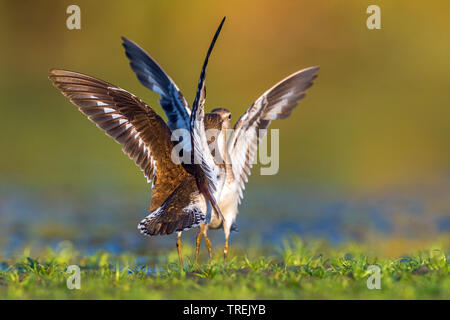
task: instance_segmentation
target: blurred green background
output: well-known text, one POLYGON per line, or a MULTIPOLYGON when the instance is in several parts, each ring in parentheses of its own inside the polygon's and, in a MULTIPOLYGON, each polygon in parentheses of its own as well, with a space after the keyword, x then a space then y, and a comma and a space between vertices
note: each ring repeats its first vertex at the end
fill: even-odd
POLYGON ((420 197, 427 199, 421 216, 436 213, 449 224, 450 132, 450 1, 435 1, 429 4, 407 1, 194 1, 172 1, 0 1, 0 33, 2 44, 0 52, 1 132, 0 183, 5 191, 27 188, 32 196, 46 202, 59 197, 41 198, 43 190, 74 196, 81 203, 86 197, 95 198, 100 193, 119 195, 123 198, 145 193, 134 206, 143 210, 147 207, 149 187, 139 169, 121 151, 119 146, 88 121, 51 84, 47 77, 49 68, 63 68, 93 75, 128 90, 144 100, 162 115, 157 96, 141 85, 130 68, 119 38, 125 36, 136 42, 152 55, 179 86, 188 101, 192 104, 202 62, 212 36, 223 16, 228 17, 208 67, 207 86, 207 108, 225 107, 231 110, 234 122, 260 94, 287 75, 308 66, 321 65, 319 77, 307 96, 288 120, 274 122, 271 127, 280 129, 280 170, 276 176, 260 176, 256 167, 248 185, 249 189, 289 190, 291 206, 295 208, 300 200, 296 197, 306 190, 336 190, 353 194, 389 194, 391 190, 407 190, 411 195, 409 199, 420 197), (381 30, 368 30, 366 9, 371 3, 381 6, 381 30), (72 3, 81 7, 81 30, 68 30, 66 9, 72 3))
MULTIPOLYGON (((231 110, 235 121, 261 93, 290 73, 312 65, 321 65, 320 75, 309 95, 289 120, 274 123, 272 127, 281 129, 280 176, 288 177, 290 182, 307 182, 348 188, 367 189, 440 182, 450 176, 450 21, 447 16, 450 8, 448 1, 437 1, 429 5, 400 1, 377 1, 381 8, 382 30, 366 29, 366 7, 374 1, 331 1, 323 2, 297 1, 259 1, 143 1, 130 3, 125 1, 77 1, 82 13, 82 29, 71 31, 66 28, 66 8, 71 1, 1 1, 0 27, 3 43, 1 52, 2 123, 0 170, 3 183, 84 187, 105 179, 121 188, 141 190, 147 184, 134 164, 121 154, 119 146, 102 134, 69 104, 47 80, 47 70, 52 67, 65 68, 96 76, 133 92, 162 114, 156 96, 140 85, 129 67, 121 45, 120 36, 124 35, 137 42, 156 59, 176 82, 189 102, 193 101, 200 68, 209 42, 222 16, 226 15, 228 19, 209 66, 207 107, 225 106, 231 110)), ((250 183, 271 183, 274 178, 253 176, 250 183)))

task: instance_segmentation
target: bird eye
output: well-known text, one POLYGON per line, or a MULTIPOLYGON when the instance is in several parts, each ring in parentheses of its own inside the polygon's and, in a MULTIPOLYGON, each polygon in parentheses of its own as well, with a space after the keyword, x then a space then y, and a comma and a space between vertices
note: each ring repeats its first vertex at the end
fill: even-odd
POLYGON ((231 114, 229 114, 228 119, 231 120, 231 114))

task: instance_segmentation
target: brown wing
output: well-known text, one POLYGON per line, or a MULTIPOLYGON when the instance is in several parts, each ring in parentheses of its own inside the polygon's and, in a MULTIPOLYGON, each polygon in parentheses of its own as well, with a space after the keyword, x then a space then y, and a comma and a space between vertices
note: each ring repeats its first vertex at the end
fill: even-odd
POLYGON ((138 228, 142 233, 150 236, 171 234, 176 231, 182 231, 193 227, 197 227, 200 223, 206 222, 205 207, 206 207, 203 196, 199 193, 194 176, 189 176, 181 182, 179 186, 174 191, 164 202, 161 206, 145 218, 139 223, 138 228))
POLYGON ((123 146, 122 151, 129 156, 143 172, 148 182, 153 181, 152 198, 149 211, 159 207, 187 174, 183 167, 174 163, 171 158, 171 153, 173 146, 171 139, 171 132, 162 118, 141 100, 127 91, 104 81, 79 73, 69 71, 52 69, 49 78, 57 88, 93 122, 107 134, 112 137, 123 146))

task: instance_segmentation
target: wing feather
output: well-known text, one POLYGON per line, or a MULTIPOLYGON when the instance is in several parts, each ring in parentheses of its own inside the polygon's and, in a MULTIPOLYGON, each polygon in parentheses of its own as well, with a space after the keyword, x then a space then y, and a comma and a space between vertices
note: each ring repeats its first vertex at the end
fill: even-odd
POLYGON ((170 139, 171 133, 164 120, 140 99, 128 92, 107 82, 79 73, 63 70, 51 69, 49 78, 57 88, 93 122, 108 135, 121 145, 124 153, 128 155, 143 172, 148 182, 154 181, 154 187, 150 209, 159 207, 176 187, 186 174, 185 170, 171 160, 172 141, 170 139))
POLYGON ((126 55, 130 61, 130 65, 141 84, 160 95, 160 103, 168 119, 168 126, 171 131, 178 129, 184 129, 189 130, 190 109, 183 95, 175 83, 149 54, 134 42, 122 36, 123 43, 122 44, 125 49, 126 55))
POLYGON ((304 98, 306 94, 306 90, 312 86, 314 80, 317 76, 318 67, 310 67, 297 72, 289 76, 278 83, 259 97, 238 121, 228 142, 228 149, 235 179, 236 191, 239 195, 239 203, 243 196, 243 192, 255 158, 258 144, 266 132, 262 129, 267 129, 273 119, 284 119, 290 116, 300 100, 304 98))

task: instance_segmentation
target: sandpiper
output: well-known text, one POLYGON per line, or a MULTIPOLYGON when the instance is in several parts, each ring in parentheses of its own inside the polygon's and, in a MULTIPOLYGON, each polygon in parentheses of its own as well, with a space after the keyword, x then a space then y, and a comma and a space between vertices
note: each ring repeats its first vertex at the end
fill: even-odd
MULTIPOLYGON (((207 229, 224 228, 225 242, 223 252, 225 260, 228 252, 228 241, 230 233, 233 229, 237 229, 235 223, 239 205, 243 197, 243 192, 255 157, 258 144, 263 137, 260 132, 265 133, 264 129, 268 128, 272 120, 288 118, 300 99, 305 97, 306 92, 316 78, 319 67, 315 66, 295 72, 278 83, 268 90, 255 101, 239 119, 234 126, 232 134, 227 142, 225 131, 231 128, 231 113, 225 108, 214 109, 211 113, 211 118, 206 117, 205 126, 213 127, 214 120, 220 122, 220 130, 216 138, 218 141, 221 136, 224 143, 217 143, 220 159, 225 161, 221 163, 214 162, 218 168, 219 178, 221 185, 220 192, 215 194, 222 215, 213 215, 209 223, 205 222, 200 223, 200 230, 196 239, 196 262, 199 254, 199 247, 203 236, 208 249, 210 258, 212 257, 212 247, 207 235, 207 229)), ((172 130, 189 128, 188 124, 193 118, 183 101, 175 84, 171 81, 164 81, 160 79, 169 79, 155 61, 139 46, 127 39, 123 38, 123 43, 132 68, 141 83, 151 90, 161 95, 160 102, 169 120, 169 125, 172 130)), ((203 90, 198 90, 196 100, 200 98, 203 90)))

